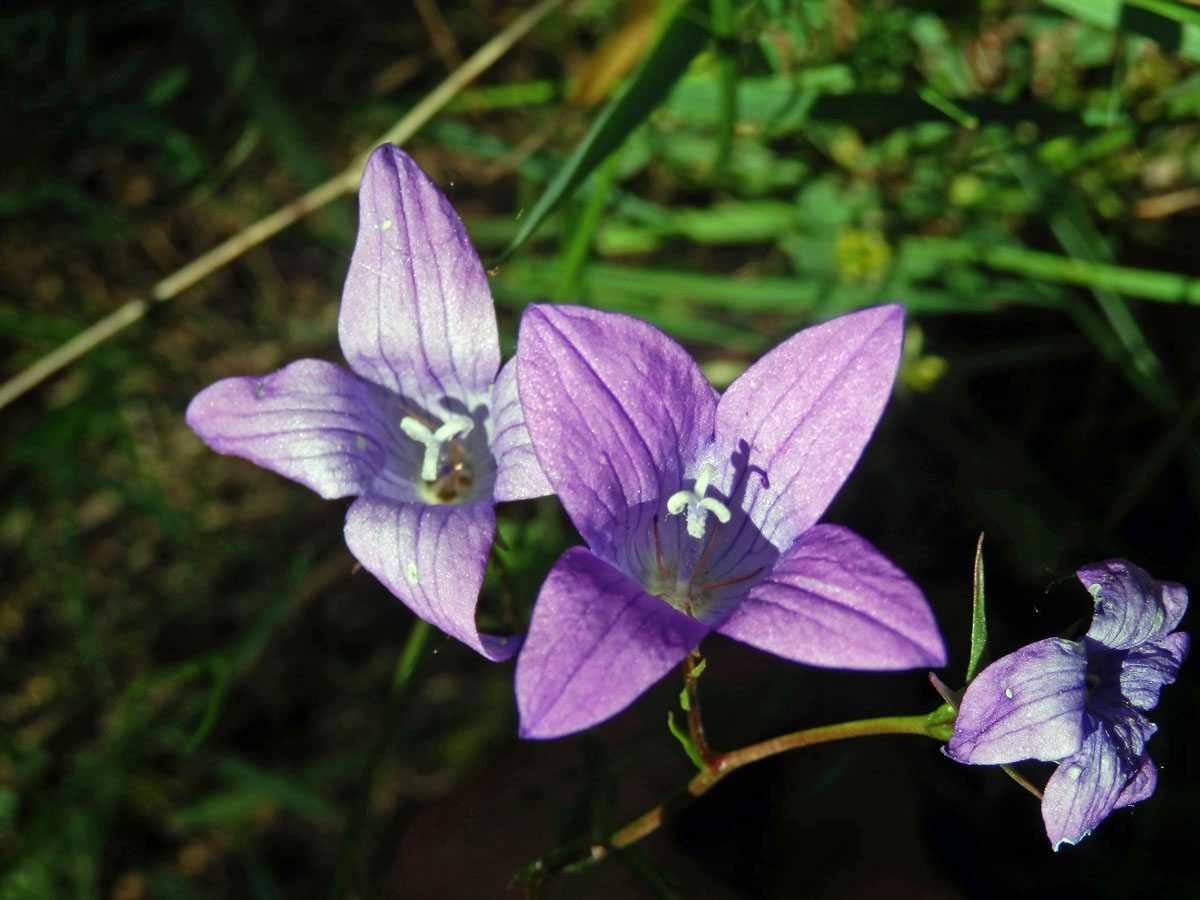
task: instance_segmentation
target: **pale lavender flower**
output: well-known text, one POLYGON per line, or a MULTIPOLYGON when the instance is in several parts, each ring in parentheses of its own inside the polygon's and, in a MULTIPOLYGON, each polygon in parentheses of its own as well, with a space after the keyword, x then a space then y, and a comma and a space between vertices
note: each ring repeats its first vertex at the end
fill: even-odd
POLYGON ((839 526, 815 524, 861 455, 891 392, 902 344, 903 312, 897 305, 860 311, 802 331, 769 353, 718 397, 686 351, 656 328, 627 316, 570 306, 534 306, 522 319, 517 353, 520 396, 537 458, 588 548, 569 548, 552 569, 539 595, 515 676, 521 731, 525 737, 547 738, 581 730, 618 713, 680 661, 711 629, 796 662, 828 667, 879 670, 941 665, 945 649, 921 590, 864 539, 839 526))
POLYGON ((1187 591, 1182 585, 1153 580, 1144 570, 1122 559, 1079 568, 1076 575, 1096 600, 1091 627, 1079 642, 1055 638, 1036 642, 990 664, 970 683, 962 699, 947 755, 959 761, 974 764, 1006 764, 1029 759, 1060 762, 1045 789, 1041 807, 1046 831, 1054 849, 1081 841, 1113 810, 1148 798, 1156 788, 1157 772, 1144 747, 1157 728, 1142 713, 1156 707, 1162 686, 1173 682, 1188 649, 1189 635, 1175 630, 1187 607, 1187 591))
POLYGON ((512 361, 500 369, 498 333, 487 278, 459 218, 443 195, 408 155, 389 143, 374 150, 361 182, 359 231, 344 290, 338 325, 340 345, 353 372, 321 360, 303 359, 267 376, 230 378, 209 386, 191 401, 187 423, 217 452, 241 456, 309 487, 325 498, 356 496, 346 516, 345 539, 353 555, 415 613, 495 661, 513 655, 519 641, 479 633, 474 613, 495 528, 494 502, 544 495, 550 488, 536 464, 520 412, 512 361))

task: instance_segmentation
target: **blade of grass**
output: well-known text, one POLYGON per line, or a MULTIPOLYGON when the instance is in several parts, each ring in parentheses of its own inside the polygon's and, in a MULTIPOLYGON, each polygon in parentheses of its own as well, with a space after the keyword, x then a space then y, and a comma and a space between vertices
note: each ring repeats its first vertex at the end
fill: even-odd
MULTIPOLYGON (((1073 191, 1058 190, 1026 154, 1011 151, 1008 155, 1009 166, 1027 191, 1043 198, 1054 193, 1058 202, 1048 205, 1050 230, 1069 257, 1090 262, 1113 263, 1112 251, 1073 191)), ((1106 285, 1096 284, 1090 286, 1098 306, 1125 351, 1125 362, 1130 379, 1161 410, 1172 413, 1178 411, 1178 404, 1165 377, 1161 362, 1145 337, 1123 297, 1106 285)))
POLYGON ((606 157, 622 144, 628 135, 649 116, 687 69, 693 58, 708 44, 709 34, 695 19, 696 3, 691 0, 673 3, 674 8, 659 39, 638 68, 616 95, 602 110, 587 133, 523 220, 522 227, 497 262, 503 262, 519 249, 550 213, 585 180, 606 157))
POLYGON ((710 181, 719 179, 729 159, 737 113, 738 73, 737 60, 733 43, 735 20, 733 6, 730 0, 712 0, 711 7, 713 33, 719 54, 718 63, 718 114, 715 136, 717 144, 709 174, 710 181))
MULTIPOLYGON (((206 45, 216 71, 242 70, 236 88, 268 143, 303 187, 315 186, 328 177, 327 165, 314 150, 312 140, 285 101, 259 51, 232 3, 227 0, 208 0, 202 3, 190 3, 181 7, 188 32, 197 36, 206 45)), ((346 210, 339 209, 329 221, 331 238, 353 236, 353 224, 346 210)))
POLYGON ((577 215, 575 225, 562 242, 559 254, 559 277, 553 296, 560 302, 567 300, 576 292, 581 271, 585 263, 603 212, 608 202, 612 185, 615 179, 617 155, 613 153, 600 168, 591 192, 577 215))
POLYGON ((904 239, 904 247, 911 251, 930 255, 944 261, 973 262, 992 269, 1059 283, 1101 288, 1143 299, 1160 302, 1200 305, 1200 280, 1185 275, 1071 258, 1017 246, 995 245, 960 239, 922 236, 904 239))
POLYGON ((969 684, 973 679, 986 649, 987 635, 984 588, 984 570, 982 552, 984 535, 981 533, 977 543, 972 582, 973 592, 972 625, 971 629, 969 659, 964 683, 969 684))
MULTIPOLYGON (((52 375, 66 367, 145 316, 153 305, 171 299, 306 215, 357 187, 367 156, 364 152, 340 173, 296 200, 250 226, 154 285, 147 297, 128 302, 0 385, 0 410, 52 375)), ((468 84, 493 64, 536 25, 566 0, 542 0, 512 21, 508 26, 473 54, 463 65, 418 103, 394 126, 369 145, 372 149, 380 143, 403 143, 425 124, 468 84)))
POLYGON ((1042 0, 1045 4, 1083 22, 1108 31, 1124 30, 1150 38, 1160 43, 1168 50, 1178 52, 1182 57, 1195 61, 1200 60, 1200 14, 1179 4, 1162 0, 1042 0))
POLYGON ((1158 442, 1131 474, 1130 478, 1110 506, 1104 517, 1102 528, 1105 532, 1113 532, 1126 515, 1146 493, 1150 485, 1160 476, 1168 461, 1192 439, 1196 423, 1200 416, 1200 392, 1197 392, 1180 414, 1170 429, 1158 442))

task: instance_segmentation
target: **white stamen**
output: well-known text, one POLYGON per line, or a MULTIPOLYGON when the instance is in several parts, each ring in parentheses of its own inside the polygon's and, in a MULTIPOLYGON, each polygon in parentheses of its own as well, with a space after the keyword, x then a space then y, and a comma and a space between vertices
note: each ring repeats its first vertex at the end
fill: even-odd
POLYGON ((706 512, 711 512, 723 524, 729 521, 730 513, 727 507, 717 499, 705 496, 714 471, 712 465, 705 463, 697 474, 693 490, 681 490, 672 495, 667 502, 667 510, 670 515, 678 514, 686 509, 686 526, 689 536, 696 539, 702 539, 706 526, 706 512))
POLYGON ((423 445, 425 449, 421 472, 421 480, 431 483, 437 479, 437 465, 443 444, 462 434, 468 433, 473 426, 472 420, 463 416, 452 415, 435 431, 431 431, 426 425, 412 417, 406 416, 400 420, 400 428, 406 436, 423 445))

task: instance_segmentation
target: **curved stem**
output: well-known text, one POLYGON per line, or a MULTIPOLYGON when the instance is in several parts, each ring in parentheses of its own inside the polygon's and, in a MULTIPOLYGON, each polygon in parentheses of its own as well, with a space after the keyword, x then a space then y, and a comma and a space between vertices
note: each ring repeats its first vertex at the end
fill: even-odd
POLYGON ((801 730, 773 738, 723 754, 712 754, 709 766, 691 778, 683 789, 666 802, 649 810, 609 836, 608 840, 587 845, 582 852, 572 851, 565 856, 553 852, 526 869, 526 873, 540 877, 558 872, 574 872, 590 866, 631 845, 657 830, 666 819, 709 790, 728 775, 744 766, 787 751, 838 740, 875 735, 896 734, 922 735, 939 740, 944 739, 937 731, 946 722, 943 708, 927 715, 887 717, 859 720, 801 730))
POLYGON ((703 789, 706 790, 727 774, 743 766, 789 750, 842 739, 883 734, 909 734, 933 736, 930 732, 929 715, 889 717, 861 720, 807 729, 770 739, 718 756, 714 770, 696 776, 689 785, 689 791, 696 795, 692 785, 707 775, 712 781, 703 789))

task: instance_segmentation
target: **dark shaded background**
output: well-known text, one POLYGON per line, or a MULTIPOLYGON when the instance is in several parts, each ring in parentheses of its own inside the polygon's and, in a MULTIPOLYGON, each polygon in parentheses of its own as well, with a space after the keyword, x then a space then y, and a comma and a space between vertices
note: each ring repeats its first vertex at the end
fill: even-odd
MULTIPOLYGON (((826 517, 866 535, 926 589, 952 652, 943 678, 958 686, 966 663, 972 553, 984 531, 993 657, 1072 627, 1091 607, 1072 570, 1084 563, 1125 555, 1161 578, 1200 585, 1197 310, 1145 299, 1144 268, 1192 276, 1198 244, 1200 85, 1183 22, 1127 7, 1116 33, 1071 18, 1072 4, 799 1, 737 5, 733 35, 694 62, 687 84, 708 86, 698 105, 677 92, 622 149, 597 221, 584 208, 604 184, 591 183, 492 277, 507 358, 521 307, 547 297, 636 311, 688 343, 718 385, 802 324, 885 299, 906 302, 914 329, 895 398, 862 462, 826 517), (711 167, 725 133, 706 102, 725 65, 742 83, 794 92, 773 114, 741 103, 727 165, 711 167), (979 260, 982 247, 1120 265, 1079 279, 979 260)), ((516 897, 515 872, 562 841, 618 828, 685 780, 690 765, 663 725, 680 687, 672 678, 595 732, 547 744, 516 741, 510 665, 494 666, 436 634, 403 693, 388 692, 413 616, 354 564, 340 537, 345 508, 241 461, 213 455, 182 424, 187 400, 209 382, 311 356, 336 360, 335 312, 353 238, 355 203, 343 199, 208 278, 4 410, 0 525, 0 897, 323 898, 344 875, 345 897, 516 897)), ((268 5, 145 2, 8 7, 0 17, 4 138, 0 152, 0 344, 7 378, 202 252, 340 169, 520 10, 509 3, 268 5)), ((1190 664, 1154 714, 1160 785, 1152 800, 1117 813, 1079 847, 1050 852, 1035 802, 998 771, 954 765, 926 738, 877 738, 790 753, 740 771, 623 858, 545 883, 545 897, 1181 897, 1196 894, 1197 690, 1190 664)), ((597 113, 568 99, 568 79, 604 48, 633 46, 653 7, 594 0, 555 14, 406 146, 449 194, 489 265, 597 113)), ((723 750, 798 728, 867 716, 929 712, 940 702, 920 672, 882 675, 806 670, 712 636, 701 691, 711 740, 723 750)), ((507 545, 484 588, 484 619, 511 604, 524 618, 547 566, 575 536, 551 500, 500 509, 507 545)), ((586 75, 602 97, 613 85, 586 75)))

